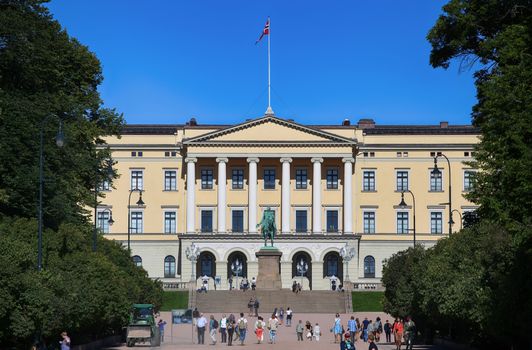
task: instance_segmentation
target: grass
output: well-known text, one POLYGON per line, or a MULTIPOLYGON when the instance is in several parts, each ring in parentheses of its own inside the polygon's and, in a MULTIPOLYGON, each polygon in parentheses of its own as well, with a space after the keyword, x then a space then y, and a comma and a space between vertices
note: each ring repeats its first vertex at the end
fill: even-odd
POLYGON ((163 291, 163 300, 161 308, 161 311, 170 311, 173 309, 186 309, 188 306, 188 291, 163 291))
POLYGON ((382 304, 384 296, 384 292, 376 291, 370 292, 352 292, 352 299, 353 311, 374 311, 376 312, 383 311, 383 304, 382 304))

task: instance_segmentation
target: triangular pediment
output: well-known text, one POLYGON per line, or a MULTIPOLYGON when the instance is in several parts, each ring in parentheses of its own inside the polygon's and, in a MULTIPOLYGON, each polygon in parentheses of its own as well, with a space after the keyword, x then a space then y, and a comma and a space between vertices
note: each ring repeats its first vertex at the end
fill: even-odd
POLYGON ((272 116, 266 116, 261 118, 256 119, 220 130, 186 140, 184 144, 231 144, 235 143, 239 144, 256 143, 293 143, 342 144, 349 145, 356 141, 296 123, 290 120, 286 120, 272 116))

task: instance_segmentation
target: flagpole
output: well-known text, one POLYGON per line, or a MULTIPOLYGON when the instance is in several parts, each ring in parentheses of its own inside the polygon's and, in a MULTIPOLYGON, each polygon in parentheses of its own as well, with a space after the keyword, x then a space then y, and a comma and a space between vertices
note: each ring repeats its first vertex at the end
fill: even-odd
POLYGON ((271 91, 270 63, 270 46, 271 28, 271 24, 270 17, 268 17, 269 28, 268 37, 268 110, 271 110, 271 91))

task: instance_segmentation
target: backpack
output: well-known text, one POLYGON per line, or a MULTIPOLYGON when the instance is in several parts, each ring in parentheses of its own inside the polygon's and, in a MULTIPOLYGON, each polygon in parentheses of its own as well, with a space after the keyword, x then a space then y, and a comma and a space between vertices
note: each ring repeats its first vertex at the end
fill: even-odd
POLYGON ((216 329, 219 327, 219 324, 217 320, 215 319, 213 322, 213 328, 216 329))
POLYGON ((257 328, 260 329, 264 328, 263 327, 262 323, 260 320, 257 324, 257 328))
POLYGON ((245 323, 243 319, 240 319, 238 324, 238 328, 242 330, 246 328, 245 323))

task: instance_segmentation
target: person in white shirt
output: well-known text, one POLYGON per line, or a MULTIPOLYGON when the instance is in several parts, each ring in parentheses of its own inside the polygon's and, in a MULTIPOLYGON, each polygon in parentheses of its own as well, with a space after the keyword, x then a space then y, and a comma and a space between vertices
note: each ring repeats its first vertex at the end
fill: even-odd
POLYGON ((205 336, 205 330, 207 322, 207 319, 204 317, 203 313, 200 313, 200 316, 197 321, 197 330, 198 336, 197 334, 198 340, 198 344, 204 344, 205 336))
POLYGON ((227 341, 227 319, 225 314, 223 314, 221 319, 219 323, 220 323, 221 342, 222 343, 226 343, 227 341))
POLYGON ((286 311, 286 326, 291 326, 292 318, 292 314, 293 312, 289 306, 286 311))
POLYGON ((277 330, 279 323, 279 321, 276 315, 274 314, 273 313, 270 319, 269 318, 268 327, 270 335, 270 342, 271 344, 275 344, 276 338, 277 330))
POLYGON ((316 323, 314 327, 313 334, 314 337, 316 341, 319 341, 320 337, 320 327, 318 323, 316 323))

